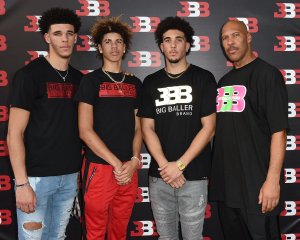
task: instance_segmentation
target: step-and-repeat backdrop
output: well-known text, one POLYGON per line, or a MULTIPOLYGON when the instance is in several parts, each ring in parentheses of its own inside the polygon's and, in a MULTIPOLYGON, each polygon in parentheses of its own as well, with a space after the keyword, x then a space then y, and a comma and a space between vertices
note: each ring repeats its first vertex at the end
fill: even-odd
MULTIPOLYGON (((47 46, 44 42, 39 30, 37 23, 41 13, 52 7, 67 7, 73 9, 81 17, 83 25, 79 33, 78 41, 71 62, 73 66, 85 73, 100 67, 101 63, 94 49, 90 44, 89 29, 98 16, 115 16, 122 15, 122 19, 130 25, 134 33, 133 46, 124 61, 123 68, 135 74, 141 79, 164 66, 164 60, 154 40, 154 32, 159 22, 167 16, 179 16, 188 20, 195 29, 194 44, 188 57, 188 61, 212 71, 217 79, 230 70, 232 66, 225 58, 220 47, 219 32, 222 23, 228 19, 237 19, 246 23, 253 36, 253 49, 257 55, 279 68, 284 76, 289 95, 289 114, 290 130, 288 134, 287 153, 284 167, 285 177, 285 183, 282 189, 285 206, 282 210, 280 220, 282 239, 287 240, 300 240, 300 153, 300 55, 300 5, 299 0, 290 0, 280 1, 270 0, 266 1, 256 0, 215 0, 193 1, 163 0, 109 0, 105 1, 95 0, 0 0, 0 240, 12 240, 17 239, 16 226, 15 201, 13 187, 13 177, 10 165, 6 140, 8 117, 8 99, 9 87, 15 72, 30 61, 36 58, 47 54, 47 46)), ((157 233, 155 223, 150 209, 147 173, 151 159, 150 155, 144 150, 142 156, 143 165, 139 172, 139 189, 133 213, 128 228, 128 239, 157 239, 157 233)), ((209 203, 206 211, 204 232, 205 240, 222 240, 215 204, 209 203)), ((80 224, 73 218, 68 227, 68 239, 80 239, 80 224)))

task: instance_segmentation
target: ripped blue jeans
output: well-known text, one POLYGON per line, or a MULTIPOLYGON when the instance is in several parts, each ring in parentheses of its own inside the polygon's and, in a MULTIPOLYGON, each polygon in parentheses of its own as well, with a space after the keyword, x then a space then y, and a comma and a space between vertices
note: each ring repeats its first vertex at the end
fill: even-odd
POLYGON ((29 214, 25 213, 18 209, 17 208, 18 230, 19 240, 60 240, 65 239, 65 232, 69 219, 73 204, 74 199, 77 193, 77 181, 78 173, 72 173, 74 174, 44 177, 29 177, 30 184, 36 194, 37 204, 35 212, 29 214), (41 229, 33 230, 25 229, 23 225, 26 223, 41 223, 41 229))
POLYGON ((159 240, 179 240, 179 232, 178 227, 180 222, 182 237, 185 240, 203 240, 203 235, 202 235, 205 212, 207 201, 207 188, 208 180, 187 181, 180 189, 173 188, 169 185, 165 183, 161 178, 149 177, 149 189, 151 205, 159 236, 159 240))

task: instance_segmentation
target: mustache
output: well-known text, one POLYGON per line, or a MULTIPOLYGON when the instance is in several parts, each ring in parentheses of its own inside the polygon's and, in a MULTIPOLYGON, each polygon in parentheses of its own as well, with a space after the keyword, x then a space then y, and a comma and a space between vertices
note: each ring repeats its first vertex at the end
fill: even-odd
POLYGON ((238 50, 238 48, 233 46, 232 46, 228 48, 227 51, 238 50))

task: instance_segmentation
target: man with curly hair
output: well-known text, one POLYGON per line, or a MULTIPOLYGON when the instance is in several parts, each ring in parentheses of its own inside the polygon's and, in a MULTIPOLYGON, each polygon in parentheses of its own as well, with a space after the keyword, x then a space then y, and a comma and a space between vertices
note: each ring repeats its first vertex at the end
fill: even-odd
POLYGON ((53 8, 43 13, 39 23, 40 29, 49 48, 48 56, 37 58, 17 72, 13 80, 10 103, 10 113, 7 139, 11 163, 15 177, 15 186, 18 226, 19 239, 64 239, 66 227, 68 223, 73 202, 77 192, 77 179, 81 164, 81 142, 79 136, 77 120, 77 104, 72 100, 81 78, 82 74, 69 65, 70 59, 81 23, 79 19, 71 9, 53 8))
POLYGON ((202 234, 207 197, 207 187, 211 157, 210 141, 214 135, 215 123, 215 113, 216 83, 213 75, 209 71, 188 63, 186 57, 189 53, 193 40, 194 30, 187 21, 178 17, 168 17, 159 24, 155 33, 155 38, 158 45, 165 58, 165 67, 158 71, 146 77, 143 84, 142 106, 138 114, 142 119, 142 129, 145 142, 153 158, 149 172, 149 185, 151 205, 160 239, 179 239, 178 222, 180 221, 182 236, 184 240, 196 240, 203 239, 202 234))
POLYGON ((80 137, 87 144, 86 155, 86 162, 83 168, 84 176, 83 180, 84 200, 84 211, 86 234, 87 240, 98 239, 116 240, 126 240, 127 227, 137 193, 138 181, 137 171, 140 161, 140 152, 142 140, 140 121, 136 114, 140 104, 141 81, 135 77, 124 74, 121 67, 123 57, 130 46, 132 35, 131 28, 117 17, 98 19, 91 30, 92 39, 102 59, 102 67, 86 75, 81 82, 79 89, 75 98, 79 101, 79 125, 80 137))

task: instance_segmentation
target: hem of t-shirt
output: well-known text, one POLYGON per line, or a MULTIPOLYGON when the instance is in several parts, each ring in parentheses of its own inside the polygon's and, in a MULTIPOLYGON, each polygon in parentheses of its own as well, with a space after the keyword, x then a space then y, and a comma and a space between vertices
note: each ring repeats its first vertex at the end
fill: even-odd
POLYGON ((206 117, 214 113, 216 113, 215 109, 214 111, 208 112, 209 113, 205 113, 199 116, 202 118, 202 117, 206 117))
POLYGON ((69 171, 63 172, 59 172, 53 173, 55 172, 49 173, 41 173, 41 171, 37 172, 33 171, 35 172, 27 171, 27 175, 30 177, 43 177, 60 176, 67 175, 79 172, 80 170, 80 168, 77 169, 74 169, 69 171))
POLYGON ((32 108, 22 105, 18 105, 10 104, 10 106, 8 107, 13 108, 17 108, 25 110, 29 112, 31 112, 32 108))
POLYGON ((143 118, 147 118, 154 119, 154 116, 145 114, 140 114, 138 111, 137 116, 143 118))
POLYGON ((274 129, 270 129, 271 134, 272 134, 283 131, 284 130, 286 130, 287 133, 289 130, 289 128, 288 123, 287 125, 273 128, 274 129))
POLYGON ((74 101, 85 103, 93 106, 94 104, 93 103, 83 99, 74 99, 74 101))
MULTIPOLYGON (((186 180, 189 181, 199 181, 206 180, 210 179, 206 176, 205 176, 198 178, 199 177, 195 178, 190 178, 185 176, 186 180)), ((158 175, 152 172, 149 172, 149 176, 157 178, 161 178, 160 174, 158 174, 158 175)))

